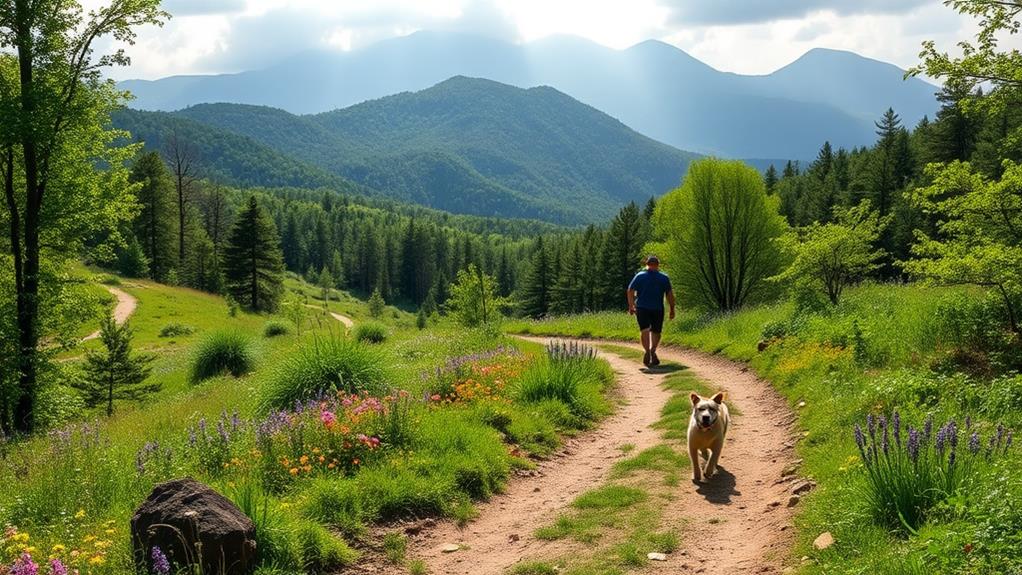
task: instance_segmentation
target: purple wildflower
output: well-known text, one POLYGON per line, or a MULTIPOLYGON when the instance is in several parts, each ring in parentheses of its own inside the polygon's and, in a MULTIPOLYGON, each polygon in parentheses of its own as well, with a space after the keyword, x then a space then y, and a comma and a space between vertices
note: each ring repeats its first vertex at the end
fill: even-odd
POLYGON ((240 427, 241 423, 240 417, 236 409, 232 414, 231 423, 232 431, 237 432, 240 427))
POLYGON ((924 425, 924 430, 922 438, 924 442, 928 443, 932 437, 933 419, 932 415, 928 415, 924 425))
POLYGON ((9 570, 10 575, 37 575, 39 568, 37 564, 32 559, 31 555, 24 551, 18 558, 9 570))
POLYGON ((207 426, 205 418, 200 418, 198 425, 199 434, 201 435, 204 440, 208 437, 206 431, 207 426))
POLYGON ((974 432, 971 434, 968 446, 969 451, 972 455, 976 455, 980 450, 980 438, 978 432, 974 432))
POLYGON ((920 444, 920 435, 918 430, 909 427, 908 432, 908 437, 906 449, 911 460, 914 464, 918 460, 920 444))
POLYGON ((866 439, 862 428, 859 424, 855 424, 855 441, 861 456, 865 464, 869 465, 870 462, 866 450, 866 439))
POLYGON ((51 575, 68 575, 67 567, 63 564, 61 560, 57 558, 50 559, 50 569, 51 575))
POLYGON ((195 428, 190 426, 188 429, 188 442, 190 447, 194 447, 197 440, 195 428))
POLYGON ((867 427, 868 432, 871 438, 875 439, 875 420, 873 414, 868 414, 866 419, 867 427))
POLYGON ((998 424, 996 432, 996 447, 1000 447, 1005 434, 1005 429, 1003 424, 998 424))
POLYGON ((946 426, 942 426, 937 432, 935 441, 936 449, 939 454, 943 454, 945 448, 945 444, 946 440, 947 430, 946 426))
POLYGON ((1013 438, 1013 431, 1009 430, 1007 434, 1006 440, 1004 448, 1004 453, 1007 453, 1008 450, 1011 446, 1013 438))
POLYGON ((153 568, 153 573, 156 575, 169 575, 170 571, 170 564, 166 556, 158 546, 154 546, 151 551, 151 557, 153 568))

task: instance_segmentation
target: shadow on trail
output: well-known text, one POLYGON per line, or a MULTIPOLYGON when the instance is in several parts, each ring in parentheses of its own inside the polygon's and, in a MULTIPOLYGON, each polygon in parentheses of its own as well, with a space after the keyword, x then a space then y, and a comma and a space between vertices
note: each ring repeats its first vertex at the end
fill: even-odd
POLYGON ((640 368, 641 372, 649 374, 665 374, 672 373, 688 369, 687 367, 679 364, 667 363, 669 364, 663 364, 659 366, 653 366, 640 368))
POLYGON ((703 496, 708 502, 719 505, 730 505, 732 495, 741 495, 741 492, 735 489, 736 483, 736 479, 733 474, 719 466, 716 473, 711 479, 705 479, 697 487, 696 492, 703 496))

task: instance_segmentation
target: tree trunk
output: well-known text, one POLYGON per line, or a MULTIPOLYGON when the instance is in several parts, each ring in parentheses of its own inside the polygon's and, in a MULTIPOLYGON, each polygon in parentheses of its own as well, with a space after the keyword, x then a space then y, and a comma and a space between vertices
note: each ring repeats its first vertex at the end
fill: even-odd
MULTIPOLYGON (((19 372, 18 397, 14 407, 14 426, 17 431, 27 433, 32 432, 37 375, 38 321, 39 219, 42 191, 39 181, 39 163, 36 136, 32 127, 36 109, 33 74, 34 40, 30 26, 30 1, 18 0, 16 4, 16 46, 18 54, 21 101, 20 135, 24 162, 26 197, 26 208, 24 216, 24 252, 15 256, 15 270, 21 274, 20 282, 16 279, 17 322, 19 338, 18 368, 19 372)), ((12 240, 17 231, 14 227, 12 213, 12 240)))

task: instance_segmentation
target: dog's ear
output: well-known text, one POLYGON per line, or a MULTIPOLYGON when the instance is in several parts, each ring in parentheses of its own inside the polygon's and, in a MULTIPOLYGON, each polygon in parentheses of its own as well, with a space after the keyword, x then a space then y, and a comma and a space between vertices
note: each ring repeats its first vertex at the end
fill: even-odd
POLYGON ((713 396, 712 399, 715 403, 720 404, 724 403, 723 402, 726 398, 726 393, 724 392, 719 392, 713 396))
POLYGON ((695 392, 691 392, 690 395, 690 399, 692 403, 693 406, 697 405, 701 400, 701 398, 699 394, 695 392))

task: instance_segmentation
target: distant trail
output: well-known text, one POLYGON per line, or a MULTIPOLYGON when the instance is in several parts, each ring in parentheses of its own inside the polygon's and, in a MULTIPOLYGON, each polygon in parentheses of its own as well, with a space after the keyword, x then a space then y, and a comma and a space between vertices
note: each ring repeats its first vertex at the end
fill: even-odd
MULTIPOLYGON (((717 477, 696 486, 685 480, 678 488, 678 496, 663 513, 667 525, 681 532, 681 549, 657 565, 657 572, 731 575, 737 573, 781 573, 781 563, 792 540, 792 509, 787 507, 791 476, 782 479, 783 470, 794 462, 793 413, 769 383, 755 376, 745 366, 722 358, 680 348, 661 348, 660 357, 687 366, 693 374, 714 387, 728 392, 728 401, 741 411, 729 433, 717 477)), ((638 363, 610 353, 600 352, 618 375, 617 390, 627 401, 595 430, 568 440, 564 448, 550 460, 539 462, 537 477, 513 478, 506 492, 478 505, 479 517, 462 529, 447 521, 421 530, 409 539, 409 557, 424 560, 431 573, 450 575, 499 575, 523 559, 554 558, 585 548, 572 541, 544 541, 534 538, 535 529, 548 525, 578 494, 603 484, 614 462, 625 457, 619 446, 633 443, 636 452, 661 443, 661 432, 652 428, 671 394, 660 386, 667 373, 643 370, 638 363), (444 553, 444 544, 459 544, 460 551, 444 553)), ((376 565, 360 573, 405 573, 399 569, 376 565)), ((528 338, 522 338, 542 343, 558 338, 528 338)), ((585 341, 595 345, 605 341, 585 341)))
MULTIPOLYGON (((354 321, 349 317, 339 313, 328 311, 329 315, 330 315, 335 319, 345 325, 346 329, 350 329, 354 327, 354 321)), ((323 310, 323 307, 310 304, 305 304, 306 307, 319 310, 323 310)))
MULTIPOLYGON (((117 300, 113 313, 115 322, 119 325, 124 324, 134 312, 138 305, 137 298, 118 288, 110 286, 104 286, 117 300)), ((99 338, 100 334, 100 329, 83 338, 83 342, 99 338)))

